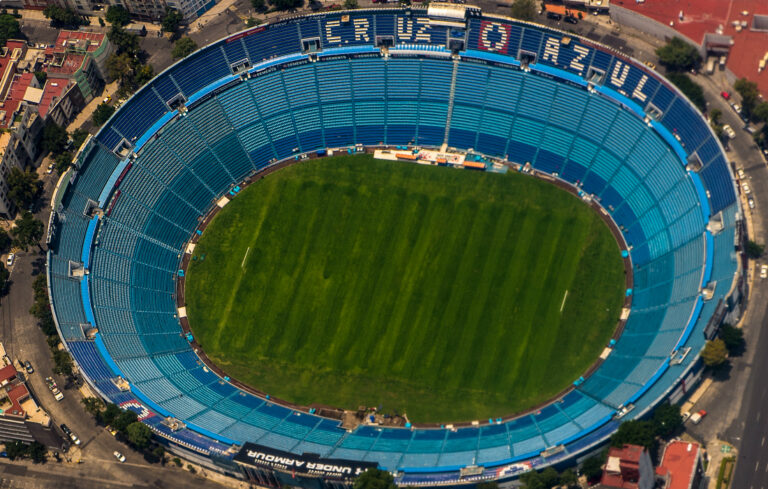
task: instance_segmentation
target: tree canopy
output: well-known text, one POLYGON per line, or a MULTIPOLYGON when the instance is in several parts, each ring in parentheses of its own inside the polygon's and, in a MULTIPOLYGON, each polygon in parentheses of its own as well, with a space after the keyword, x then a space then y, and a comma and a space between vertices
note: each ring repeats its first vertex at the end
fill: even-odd
POLYGON ((734 83, 734 89, 741 95, 742 101, 742 111, 746 117, 751 118, 753 114, 753 112, 760 100, 760 94, 756 83, 745 78, 741 78, 734 83))
POLYGON ((43 235, 43 223, 35 218, 31 212, 25 211, 20 218, 15 221, 15 226, 11 231, 14 238, 14 245, 26 251, 30 245, 39 245, 39 241, 43 235))
POLYGON ((738 355, 742 353, 745 347, 745 343, 743 330, 725 322, 720 328, 719 336, 723 341, 730 355, 738 355))
POLYGON ((129 12, 123 7, 119 5, 112 5, 108 7, 105 15, 106 21, 113 25, 122 26, 129 24, 131 21, 129 12))
POLYGON ((0 263, 0 294, 4 293, 6 289, 7 283, 10 276, 10 272, 6 269, 2 263, 0 263))
POLYGON ((394 482, 394 478, 389 472, 373 468, 374 469, 369 469, 362 473, 354 482, 354 489, 396 489, 397 487, 394 482))
POLYGON ((183 21, 183 17, 182 13, 177 10, 170 8, 166 8, 165 13, 162 19, 162 27, 163 31, 171 33, 176 36, 183 21))
POLYGON ((19 36, 21 32, 18 20, 10 14, 0 14, 0 46, 4 46, 8 39, 13 39, 19 36))
POLYGON ((681 90, 694 104, 702 112, 706 112, 707 107, 702 86, 690 79, 690 78, 687 74, 678 72, 667 72, 667 78, 681 90))
POLYGON ((90 22, 80 16, 73 10, 69 8, 62 8, 53 4, 49 4, 43 11, 43 15, 51 20, 51 26, 59 28, 63 27, 72 28, 77 28, 82 25, 86 25, 90 22))
POLYGON ((16 167, 12 167, 6 179, 8 187, 8 197, 15 205, 21 209, 28 209, 32 203, 36 200, 40 193, 42 188, 42 182, 39 181, 36 173, 32 171, 23 171, 16 167))
POLYGON ((537 11, 537 3, 533 0, 515 0, 511 8, 511 16, 518 19, 528 21, 533 20, 536 15, 537 11))
POLYGON ((678 37, 674 37, 665 45, 657 49, 655 53, 659 56, 659 60, 669 71, 687 71, 699 65, 701 61, 701 57, 696 47, 695 47, 678 37))
POLYGON ((764 245, 758 243, 752 240, 748 240, 745 247, 746 254, 749 259, 756 259, 761 257, 764 251, 764 245))
POLYGON ((652 420, 655 426, 655 434, 662 437, 669 437, 675 433, 683 424, 682 416, 680 412, 680 406, 666 402, 657 406, 654 411, 652 420))
POLYGON ((196 50, 198 46, 195 41, 188 37, 182 37, 175 42, 172 52, 172 56, 174 59, 183 58, 187 56, 196 50))
POLYGON ((140 449, 144 449, 149 445, 152 435, 150 428, 144 424, 138 421, 136 421, 127 426, 125 430, 126 436, 130 443, 140 449))
POLYGON ((108 32, 108 39, 116 46, 118 54, 122 54, 127 53, 132 56, 137 55, 140 51, 139 40, 138 36, 126 31, 119 25, 113 25, 108 32))
POLYGON ((302 7, 304 3, 304 0, 271 0, 272 5, 275 9, 284 11, 287 10, 297 9, 302 7))
POLYGON ((610 442, 612 447, 621 447, 626 444, 640 445, 650 450, 655 446, 655 427, 653 422, 641 420, 631 420, 625 422, 620 425, 618 430, 612 436, 610 442))
POLYGON ((0 228, 0 254, 3 254, 9 251, 12 243, 12 239, 11 238, 5 229, 0 228))
POLYGON ((727 349, 723 340, 718 338, 713 340, 707 341, 704 348, 701 353, 701 357, 706 366, 713 367, 718 367, 724 364, 727 359, 727 349))
POLYGON ((253 7, 255 11, 260 13, 266 11, 267 9, 266 3, 265 0, 251 0, 252 7, 253 7))
POLYGON ((98 127, 105 123, 112 115, 115 111, 115 108, 109 104, 101 103, 97 107, 94 111, 92 117, 94 125, 98 127))
POLYGON ((583 461, 579 471, 590 481, 594 481, 602 475, 603 471, 603 467, 604 461, 602 457, 595 455, 583 461))
POLYGON ((48 121, 44 127, 41 142, 42 149, 46 153, 50 152, 51 153, 56 154, 64 150, 67 144, 68 136, 66 130, 52 121, 48 121))

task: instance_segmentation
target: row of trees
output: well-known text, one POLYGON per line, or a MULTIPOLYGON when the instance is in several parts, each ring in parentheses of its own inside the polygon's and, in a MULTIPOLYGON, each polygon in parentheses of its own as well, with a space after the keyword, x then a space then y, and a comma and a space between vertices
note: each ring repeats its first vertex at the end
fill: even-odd
POLYGON ((81 26, 88 25, 90 22, 88 18, 79 15, 73 10, 69 8, 63 8, 53 4, 50 4, 42 11, 46 18, 50 19, 52 27, 61 28, 76 29, 81 26))
POLYGON ((35 441, 30 444, 26 444, 17 440, 8 442, 5 444, 7 456, 10 460, 14 460, 28 457, 35 463, 45 463, 47 450, 43 444, 35 441))
POLYGON ((131 445, 135 449, 143 452, 146 459, 152 462, 163 461, 164 449, 161 445, 152 446, 152 433, 149 427, 139 421, 136 412, 129 410, 124 410, 115 404, 111 403, 104 404, 99 398, 88 397, 81 400, 86 411, 93 415, 97 422, 104 426, 109 426, 117 431, 117 437, 131 445))
POLYGON ((0 46, 4 46, 7 40, 17 38, 21 32, 18 20, 13 16, 9 14, 0 14, 0 46))
POLYGON ((46 340, 51 350, 52 356, 54 363, 54 372, 69 378, 73 375, 74 365, 71 357, 65 349, 60 348, 60 342, 52 315, 51 307, 48 300, 47 287, 47 281, 44 274, 38 274, 33 283, 34 302, 29 312, 36 318, 39 326, 47 338, 46 340))
POLYGON ((719 333, 718 338, 708 341, 701 353, 702 361, 709 367, 716 369, 726 366, 728 362, 728 357, 739 356, 743 354, 746 345, 743 334, 743 330, 735 327, 725 322, 721 327, 719 333))

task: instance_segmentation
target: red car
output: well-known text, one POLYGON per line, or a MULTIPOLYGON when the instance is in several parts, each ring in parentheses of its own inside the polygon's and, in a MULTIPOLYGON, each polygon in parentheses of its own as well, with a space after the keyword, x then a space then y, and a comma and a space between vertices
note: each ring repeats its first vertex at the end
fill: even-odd
POLYGON ((730 93, 726 91, 722 91, 721 94, 722 97, 727 100, 729 99, 731 95, 730 93))

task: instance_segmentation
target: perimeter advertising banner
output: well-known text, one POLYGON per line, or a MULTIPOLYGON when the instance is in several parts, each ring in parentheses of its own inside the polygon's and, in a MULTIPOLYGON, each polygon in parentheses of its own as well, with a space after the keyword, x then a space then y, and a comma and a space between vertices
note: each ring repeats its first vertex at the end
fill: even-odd
POLYGON ((234 459, 237 462, 249 466, 267 468, 290 473, 295 476, 309 476, 329 478, 353 478, 359 475, 369 468, 376 468, 378 463, 338 459, 328 459, 312 454, 297 455, 287 452, 251 443, 245 443, 234 459))

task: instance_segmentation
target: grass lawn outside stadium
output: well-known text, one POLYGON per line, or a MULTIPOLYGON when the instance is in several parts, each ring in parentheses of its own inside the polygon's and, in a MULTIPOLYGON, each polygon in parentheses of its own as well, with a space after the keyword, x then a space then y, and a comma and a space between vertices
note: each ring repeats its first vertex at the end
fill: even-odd
POLYGON ((281 399, 304 405, 316 403, 352 409, 362 406, 382 406, 385 412, 406 412, 411 422, 456 422, 493 418, 528 409, 556 395, 580 376, 597 358, 616 327, 624 297, 624 268, 617 243, 600 216, 576 197, 548 183, 518 173, 496 174, 375 160, 368 155, 325 158, 291 165, 246 188, 214 218, 197 244, 186 274, 186 300, 190 327, 208 357, 232 377, 281 399))

